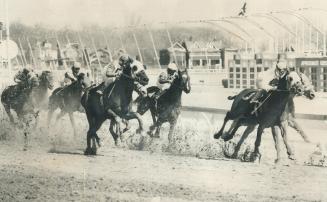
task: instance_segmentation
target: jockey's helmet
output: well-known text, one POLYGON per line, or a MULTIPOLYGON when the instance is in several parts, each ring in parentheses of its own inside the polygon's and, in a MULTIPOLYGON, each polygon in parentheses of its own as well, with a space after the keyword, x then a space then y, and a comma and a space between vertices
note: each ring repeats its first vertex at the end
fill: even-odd
POLYGON ((80 69, 81 67, 81 63, 77 62, 74 62, 72 68, 73 69, 80 69))
POLYGON ((167 69, 173 71, 177 71, 178 69, 176 64, 174 63, 170 63, 169 62, 168 67, 167 69))
POLYGON ((119 58, 119 64, 120 66, 124 66, 129 63, 132 63, 133 61, 133 59, 127 54, 122 54, 119 58))
POLYGON ((71 68, 72 72, 76 74, 78 74, 79 71, 81 67, 81 64, 78 62, 74 62, 73 66, 71 68))
POLYGON ((30 73, 30 70, 26 68, 25 67, 22 71, 22 74, 27 75, 30 73))

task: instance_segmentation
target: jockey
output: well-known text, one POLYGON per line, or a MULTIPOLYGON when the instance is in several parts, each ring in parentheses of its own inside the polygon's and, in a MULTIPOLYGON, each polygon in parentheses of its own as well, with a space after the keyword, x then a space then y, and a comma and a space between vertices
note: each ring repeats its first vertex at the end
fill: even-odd
POLYGON ((34 70, 32 70, 25 68, 24 69, 18 72, 14 77, 14 81, 21 87, 26 88, 32 85, 34 81, 37 77, 33 71, 34 70))
POLYGON ((276 63, 276 68, 271 68, 266 71, 259 73, 257 79, 256 84, 258 89, 254 96, 252 98, 250 102, 251 103, 259 103, 259 99, 268 91, 276 89, 279 79, 283 77, 286 74, 287 70, 287 66, 286 62, 288 62, 284 59, 278 58, 277 65, 276 63))
POLYGON ((175 63, 173 62, 174 63, 170 63, 167 68, 167 72, 163 72, 159 75, 157 83, 157 85, 160 90, 159 92, 154 95, 155 101, 157 101, 161 95, 163 95, 170 87, 173 82, 178 76, 178 69, 175 63))
POLYGON ((70 84, 75 81, 76 81, 80 71, 81 65, 79 62, 74 62, 73 66, 71 67, 71 71, 73 72, 66 72, 65 75, 64 82, 64 86, 66 86, 70 84))
POLYGON ((100 85, 100 87, 96 92, 101 95, 103 95, 103 91, 112 83, 114 82, 116 78, 120 76, 123 69, 125 67, 133 62, 133 59, 127 54, 121 53, 118 59, 118 61, 116 60, 111 63, 105 67, 105 70, 103 76, 103 81, 100 85))

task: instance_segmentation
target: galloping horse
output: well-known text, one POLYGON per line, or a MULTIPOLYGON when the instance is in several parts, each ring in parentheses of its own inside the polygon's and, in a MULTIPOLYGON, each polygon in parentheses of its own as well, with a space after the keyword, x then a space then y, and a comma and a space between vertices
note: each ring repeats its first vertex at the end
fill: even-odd
MULTIPOLYGON (((301 135, 305 142, 311 143, 310 142, 308 138, 299 125, 296 121, 295 119, 294 108, 294 101, 292 97, 291 97, 288 104, 288 108, 289 112, 288 121, 289 126, 293 128, 301 135)), ((238 154, 239 151, 243 143, 249 135, 250 134, 254 131, 256 126, 257 126, 257 123, 253 123, 249 122, 248 123, 244 123, 241 125, 246 125, 247 127, 243 133, 235 148, 233 155, 230 157, 235 158, 237 158, 238 154)), ((311 83, 307 83, 301 82, 304 86, 304 96, 311 100, 315 98, 315 93, 313 87, 311 83)), ((228 141, 233 138, 234 134, 230 132, 234 129, 237 120, 232 123, 232 124, 229 130, 228 130, 227 134, 223 135, 222 134, 222 139, 224 139, 224 141, 228 141)), ((233 99, 237 98, 234 95, 233 97, 229 97, 228 99, 233 99)), ((304 76, 306 75, 302 75, 301 78, 304 76)), ((249 90, 244 90, 245 92, 249 90)))
POLYGON ((139 114, 135 112, 130 111, 130 106, 132 102, 132 95, 136 84, 147 85, 149 80, 145 72, 144 67, 140 62, 135 61, 123 68, 120 78, 118 78, 106 88, 102 96, 96 93, 98 87, 94 88, 83 95, 81 102, 86 112, 89 125, 89 129, 87 133, 87 147, 85 151, 85 155, 96 155, 96 141, 99 145, 99 139, 97 133, 96 133, 106 119, 111 119, 111 124, 115 124, 117 128, 117 133, 111 133, 114 131, 110 131, 116 144, 118 138, 121 134, 121 129, 122 119, 130 120, 131 119, 137 119, 139 123, 139 128, 137 132, 143 131, 143 123, 139 114), (91 140, 92 142, 92 149, 91 146, 91 140))
POLYGON ((228 135, 225 140, 231 139, 240 126, 244 125, 249 126, 244 133, 246 137, 252 132, 257 124, 259 124, 255 145, 254 156, 253 160, 260 159, 261 155, 259 151, 259 147, 261 142, 261 136, 264 129, 270 127, 272 130, 272 134, 274 139, 277 152, 276 164, 280 161, 280 155, 279 144, 277 136, 277 129, 280 128, 283 139, 286 146, 289 159, 294 160, 294 154, 288 142, 287 135, 288 118, 290 110, 289 109, 289 104, 295 95, 303 95, 304 91, 300 76, 295 72, 288 72, 285 76, 279 80, 278 85, 276 90, 270 92, 265 98, 265 100, 262 105, 258 110, 257 115, 252 115, 251 113, 254 107, 254 104, 250 104, 248 100, 244 98, 256 90, 250 89, 246 89, 242 91, 237 95, 228 99, 234 99, 231 109, 226 115, 225 117, 223 126, 219 132, 214 135, 214 138, 218 139, 223 134, 224 128, 228 120, 234 120, 228 135))
POLYGON ((31 94, 31 98, 34 104, 37 108, 47 108, 47 105, 45 106, 47 100, 48 90, 52 90, 54 86, 54 80, 53 75, 50 71, 46 70, 47 71, 43 71, 39 77, 39 85, 32 90, 31 94))
MULTIPOLYGON (((160 137, 160 133, 161 125, 166 122, 169 122, 170 126, 168 137, 170 143, 172 135, 178 119, 181 109, 182 105, 181 100, 182 92, 190 93, 191 89, 190 82, 190 78, 187 69, 183 71, 178 70, 178 78, 175 79, 168 90, 158 99, 157 104, 157 109, 153 102, 153 98, 147 97, 142 99, 142 98, 138 100, 138 110, 137 110, 140 114, 144 114, 148 110, 150 109, 154 125, 150 126, 150 131, 147 133, 151 136, 160 137), (153 136, 153 132, 156 128, 155 134, 153 136)), ((149 92, 156 88, 150 87, 149 92)))
POLYGON ((13 109, 16 113, 20 120, 24 115, 29 114, 35 114, 35 108, 39 108, 39 104, 42 100, 47 94, 47 89, 52 89, 53 85, 53 79, 51 73, 48 71, 43 71, 40 77, 35 77, 31 78, 29 83, 26 87, 21 84, 13 85, 6 88, 2 93, 1 97, 1 101, 9 117, 11 122, 14 123, 14 119, 11 113, 10 109, 13 109))
POLYGON ((74 135, 76 135, 76 126, 74 118, 73 113, 81 110, 81 104, 80 102, 83 91, 90 87, 91 83, 90 79, 84 73, 80 73, 78 76, 77 80, 69 85, 64 87, 60 87, 54 90, 52 94, 49 98, 49 102, 48 107, 49 108, 48 115, 48 126, 50 125, 51 119, 54 111, 58 108, 60 109, 60 112, 57 117, 56 120, 58 120, 62 117, 67 113, 69 114, 70 120, 74 130, 74 135))

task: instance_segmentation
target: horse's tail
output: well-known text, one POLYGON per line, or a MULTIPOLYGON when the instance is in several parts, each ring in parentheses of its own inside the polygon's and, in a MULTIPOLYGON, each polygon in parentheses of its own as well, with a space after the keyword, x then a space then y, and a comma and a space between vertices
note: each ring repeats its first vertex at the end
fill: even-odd
POLYGON ((237 95, 233 95, 235 96, 228 96, 227 99, 230 100, 234 100, 235 99, 237 95))

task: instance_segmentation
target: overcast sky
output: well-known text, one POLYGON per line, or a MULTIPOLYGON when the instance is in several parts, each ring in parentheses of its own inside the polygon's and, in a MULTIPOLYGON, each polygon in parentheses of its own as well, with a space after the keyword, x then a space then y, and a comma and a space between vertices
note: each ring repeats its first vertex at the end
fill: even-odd
MULTIPOLYGON (((163 21, 197 20, 204 19, 212 19, 224 16, 236 15, 243 4, 244 0, 6 0, 9 1, 10 20, 14 22, 18 20, 29 25, 40 23, 55 27, 69 26, 77 29, 81 24, 96 23, 104 26, 113 24, 124 25, 131 23, 132 19, 136 19, 136 16, 140 16, 143 23, 147 23, 163 21)), ((323 8, 327 5, 326 0, 247 0, 248 8, 248 13, 265 12, 272 10, 294 9, 304 7, 312 7, 323 8)))

